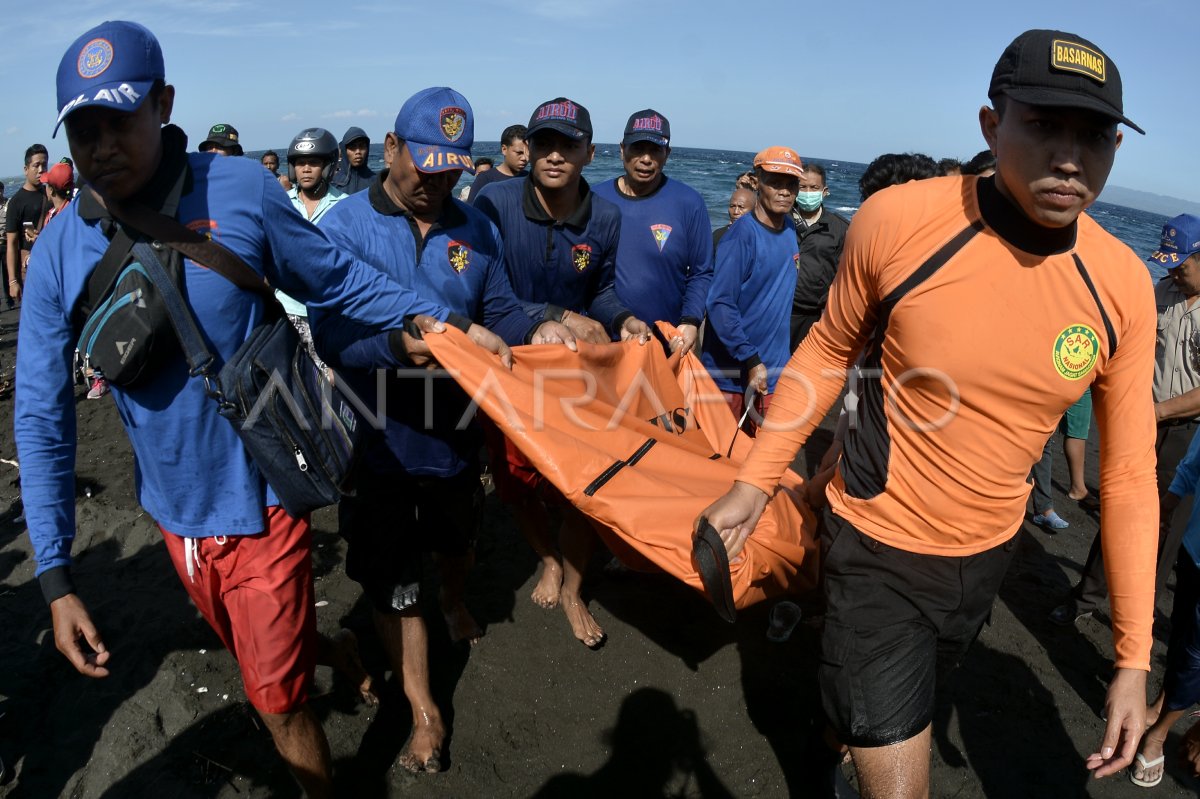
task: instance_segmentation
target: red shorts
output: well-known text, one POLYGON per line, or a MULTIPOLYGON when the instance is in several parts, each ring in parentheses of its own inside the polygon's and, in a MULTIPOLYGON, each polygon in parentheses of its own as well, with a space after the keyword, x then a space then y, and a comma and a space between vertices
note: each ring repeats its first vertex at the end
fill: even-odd
MULTIPOLYGON (((772 393, 755 395, 754 408, 750 412, 741 428, 747 435, 754 437, 769 409, 773 395, 772 393)), ((740 420, 746 411, 745 394, 738 392, 721 391, 736 419, 740 420)))
POLYGON ((189 540, 160 528, 169 553, 190 598, 238 662, 249 702, 262 713, 277 714, 294 711, 305 703, 315 670, 317 649, 316 616, 311 557, 311 528, 308 518, 293 519, 279 506, 265 509, 264 532, 252 535, 195 538, 191 578, 188 573, 189 540))
POLYGON ((551 505, 567 505, 565 497, 549 482, 500 429, 497 425, 480 412, 479 419, 484 431, 493 481, 497 495, 505 504, 521 504, 537 497, 551 505))

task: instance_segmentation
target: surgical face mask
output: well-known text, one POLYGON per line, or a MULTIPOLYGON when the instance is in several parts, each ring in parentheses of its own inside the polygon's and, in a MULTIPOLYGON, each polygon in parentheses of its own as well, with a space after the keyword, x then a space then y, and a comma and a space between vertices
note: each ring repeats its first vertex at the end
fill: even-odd
POLYGON ((802 211, 809 212, 815 211, 821 207, 824 197, 824 191, 799 191, 796 196, 796 203, 802 211))

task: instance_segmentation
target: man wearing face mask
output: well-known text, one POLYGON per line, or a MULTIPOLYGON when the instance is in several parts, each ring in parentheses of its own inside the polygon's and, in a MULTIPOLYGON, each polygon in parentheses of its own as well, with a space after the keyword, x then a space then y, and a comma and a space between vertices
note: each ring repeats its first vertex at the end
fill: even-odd
POLYGON ((790 330, 790 348, 794 350, 823 312, 842 251, 849 222, 844 218, 823 208, 823 202, 828 193, 824 168, 810 161, 805 167, 791 215, 795 225, 800 255, 799 271, 793 300, 790 330))

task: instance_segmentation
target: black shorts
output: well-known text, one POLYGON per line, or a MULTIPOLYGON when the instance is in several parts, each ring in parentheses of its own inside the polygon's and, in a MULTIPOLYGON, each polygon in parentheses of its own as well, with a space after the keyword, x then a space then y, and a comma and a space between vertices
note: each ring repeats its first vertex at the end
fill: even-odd
POLYGON ((415 606, 419 598, 423 554, 430 551, 452 556, 465 554, 473 544, 480 525, 484 494, 477 468, 469 467, 453 477, 372 474, 364 470, 356 480, 356 496, 342 498, 339 507, 339 531, 347 541, 346 574, 361 585, 374 608, 385 613, 401 611, 415 606))
POLYGON ((927 555, 900 550, 877 542, 827 509, 821 539, 825 597, 827 603, 819 676, 824 710, 841 740, 849 746, 874 747, 899 743, 915 736, 933 720, 935 683, 957 665, 989 617, 992 605, 1015 550, 1016 537, 983 553, 962 557, 927 555))

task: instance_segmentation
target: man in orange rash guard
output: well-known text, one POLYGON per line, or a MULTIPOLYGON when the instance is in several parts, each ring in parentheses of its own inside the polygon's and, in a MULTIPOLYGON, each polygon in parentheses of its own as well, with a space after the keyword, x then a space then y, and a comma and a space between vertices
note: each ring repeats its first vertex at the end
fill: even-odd
POLYGON ((1104 558, 1112 593, 1116 672, 1106 697, 1107 726, 1100 749, 1086 762, 1101 777, 1128 766, 1144 729, 1157 537, 1153 410, 1150 402, 1156 317, 1151 282, 1138 257, 1083 213, 1104 186, 1122 137, 1118 121, 1142 132, 1123 115, 1119 72, 1099 48, 1078 36, 1055 31, 1029 31, 1015 39, 997 63, 979 124, 998 164, 994 178, 946 177, 890 187, 865 202, 853 220, 825 314, 788 362, 762 432, 731 490, 704 512, 736 558, 788 464, 838 396, 855 357, 864 352, 860 397, 837 475, 829 486, 821 554, 827 610, 819 675, 824 709, 840 739, 850 747, 864 796, 926 796, 929 788, 930 725, 936 680, 956 664, 981 629, 1008 566, 1030 488, 1026 478, 1060 416, 1091 386, 1100 430, 1103 513, 1105 521, 1104 558))

